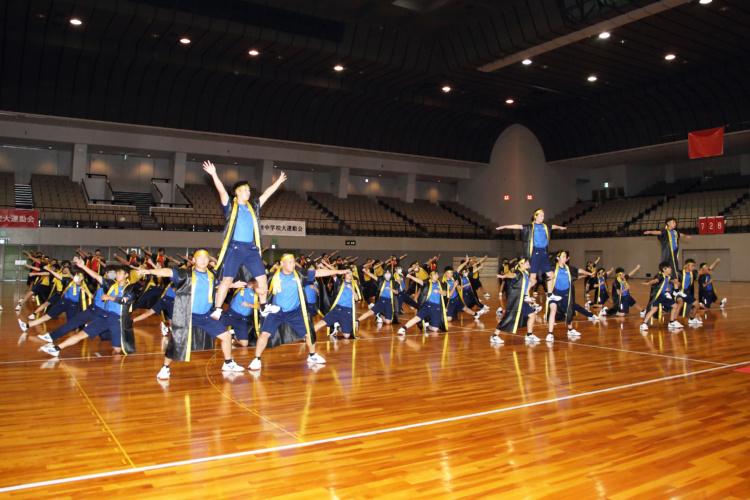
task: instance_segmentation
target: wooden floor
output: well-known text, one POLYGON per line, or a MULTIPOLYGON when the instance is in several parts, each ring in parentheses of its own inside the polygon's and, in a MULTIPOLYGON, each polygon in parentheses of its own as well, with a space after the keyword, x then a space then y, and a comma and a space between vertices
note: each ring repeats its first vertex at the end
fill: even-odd
MULTIPOLYGON (((13 307, 22 285, 3 283, 0 293, 4 310, 0 317, 0 496, 14 498, 382 498, 553 498, 557 499, 750 498, 750 373, 737 371, 750 368, 750 283, 717 284, 721 295, 730 298, 726 311, 715 309, 705 314, 704 327, 671 333, 655 324, 645 337, 639 331, 636 315, 600 324, 582 321, 574 325, 584 335, 575 342, 566 341, 564 327, 557 327, 558 342, 527 347, 522 335, 505 335, 505 346, 489 345, 498 301, 494 283, 489 283, 491 312, 478 321, 465 317, 447 334, 424 336, 413 329, 400 339, 394 325, 377 328, 371 319, 363 323, 359 341, 320 341, 319 350, 329 363, 313 368, 307 366, 304 346, 291 344, 265 352, 263 371, 225 377, 221 371, 222 357, 218 351, 196 353, 191 363, 176 363, 169 384, 156 382, 164 345, 155 319, 136 329, 139 353, 125 357, 112 355, 108 341, 92 340, 65 351, 58 361, 39 351, 41 326, 22 339, 13 307)), ((236 349, 234 359, 246 366, 252 358, 248 349, 236 349)), ((536 334, 544 340, 547 325, 539 325, 536 334)), ((645 291, 635 296, 643 304, 645 291)))

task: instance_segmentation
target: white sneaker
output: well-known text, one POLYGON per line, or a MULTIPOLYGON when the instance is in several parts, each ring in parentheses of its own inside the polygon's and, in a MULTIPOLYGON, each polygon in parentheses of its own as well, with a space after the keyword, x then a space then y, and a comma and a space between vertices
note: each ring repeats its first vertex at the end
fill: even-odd
POLYGON ((727 301, 727 298, 723 298, 720 303, 720 307, 723 308, 725 305, 727 301))
POLYGON ((401 327, 397 332, 398 335, 405 335, 406 331, 404 327, 401 327))
POLYGON ((646 315, 647 311, 644 309, 645 310, 641 310, 640 315, 641 318, 644 318, 646 315))
POLYGON ((605 317, 608 310, 608 309, 605 305, 601 310, 599 314, 599 317, 605 317))
POLYGON ((533 296, 536 296, 534 297, 538 296, 538 293, 537 292, 533 292, 533 296))
POLYGON ((308 364, 325 364, 326 360, 321 356, 319 354, 315 353, 310 356, 308 356, 307 361, 308 364))
POLYGON ((594 315, 589 317, 588 316, 588 320, 594 322, 599 321, 600 318, 596 315, 594 315))
POLYGON ((373 305, 375 304, 371 303, 369 304, 368 305, 368 309, 371 309, 375 306, 373 305))
POLYGON ((645 323, 641 323, 639 329, 642 331, 648 331, 648 325, 645 323))
POLYGON ((673 321, 668 324, 668 328, 677 329, 685 328, 683 326, 683 325, 676 320, 674 321, 673 321))
POLYGON ((15 311, 19 311, 23 308, 22 307, 20 303, 15 307, 15 311))
POLYGON ((340 324, 339 322, 335 322, 332 326, 332 329, 330 335, 335 336, 339 332, 340 328, 340 324))
POLYGON ((543 308, 539 305, 534 305, 534 309, 535 313, 539 313, 543 308))
POLYGON ((28 329, 28 325, 25 323, 20 319, 18 319, 18 323, 23 333, 24 332, 28 329))
POLYGON ((483 314, 489 311, 489 306, 485 304, 481 310, 480 312, 484 313, 483 314))
POLYGON ((277 313, 282 309, 277 305, 272 304, 268 303, 270 304, 266 304, 265 308, 261 311, 261 316, 266 317, 272 313, 277 313))
POLYGON ((546 338, 546 342, 554 342, 555 339, 553 334, 551 333, 549 333, 546 338))
POLYGON ((666 298, 671 300, 672 299, 672 295, 668 292, 663 295, 666 297, 666 298))
POLYGON ((165 324, 163 321, 161 324, 161 333, 164 337, 165 336, 169 335, 169 329, 165 324))
POLYGON ((60 350, 55 348, 56 347, 52 344, 48 344, 41 347, 40 350, 50 355, 55 357, 59 356, 60 350))
POLYGON ((497 335, 493 335, 490 340, 491 344, 504 344, 504 340, 502 339, 498 336, 497 335))
POLYGON ((484 296, 486 298, 490 298, 490 294, 489 293, 485 293, 484 296))
POLYGON ((248 368, 251 370, 256 371, 261 369, 262 365, 262 363, 260 359, 256 357, 256 358, 253 359, 248 368))
POLYGON ((574 329, 569 329, 568 332, 568 336, 581 336, 581 333, 574 329))
POLYGON ((702 319, 700 317, 696 316, 693 320, 697 322, 698 324, 702 325, 703 323, 702 319))
POLYGON ((210 317, 215 320, 219 320, 222 314, 222 309, 217 307, 211 314, 210 317))
POLYGON ((540 340, 536 335, 532 334, 526 336, 526 342, 540 342, 540 340))
POLYGON ((497 312, 496 310, 496 315, 498 315, 498 316, 503 314, 503 309, 502 307, 498 307, 497 312))
POLYGON ((688 321, 688 325, 691 326, 701 326, 702 324, 703 323, 699 320, 693 319, 689 319, 688 321))
POLYGON ((424 321, 424 326, 425 330, 429 328, 430 326, 430 322, 428 321, 424 321))
POLYGON ((591 302, 590 300, 585 303, 584 308, 588 311, 590 310, 591 306, 591 302))
POLYGON ((229 372, 243 372, 246 370, 245 369, 236 363, 235 363, 233 359, 232 361, 228 363, 224 363, 221 367, 222 371, 229 372))
POLYGON ((376 316, 376 320, 378 324, 382 324, 383 322, 383 318, 381 314, 379 312, 376 316))
POLYGON ((555 293, 548 295, 547 299, 550 301, 555 302, 560 301, 562 297, 554 294, 555 293))
POLYGON ((170 379, 170 368, 167 366, 163 366, 160 370, 157 375, 157 379, 162 380, 166 380, 170 379))
POLYGON ((46 342, 51 343, 54 341, 48 333, 46 333, 42 335, 37 335, 37 337, 46 342))
POLYGON ((523 300, 528 303, 533 303, 534 301, 534 299, 528 295, 526 295, 523 300))
POLYGON ((35 314, 31 313, 28 317, 29 320, 33 320, 36 319, 35 314))
POLYGON ((482 316, 481 311, 477 312, 473 316, 475 320, 477 320, 482 316))
POLYGON ((503 293, 501 292, 497 295, 499 296, 499 300, 502 300, 503 293))

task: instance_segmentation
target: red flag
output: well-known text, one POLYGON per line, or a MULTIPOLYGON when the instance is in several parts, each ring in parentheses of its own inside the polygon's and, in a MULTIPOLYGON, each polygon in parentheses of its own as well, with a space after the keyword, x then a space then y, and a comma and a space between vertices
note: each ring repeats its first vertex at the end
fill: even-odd
POLYGON ((689 158, 692 159, 723 155, 723 149, 724 127, 718 127, 717 128, 693 132, 688 133, 689 151, 689 158))

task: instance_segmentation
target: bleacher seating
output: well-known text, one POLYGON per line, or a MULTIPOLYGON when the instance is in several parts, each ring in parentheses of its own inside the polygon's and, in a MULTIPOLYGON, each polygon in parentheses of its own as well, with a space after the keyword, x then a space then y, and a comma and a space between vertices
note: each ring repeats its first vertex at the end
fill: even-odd
POLYGON ((499 224, 467 207, 457 202, 449 201, 441 201, 437 203, 444 207, 445 207, 470 220, 482 227, 488 230, 493 230, 499 224))
POLYGON ((433 236, 442 237, 465 237, 476 236, 479 231, 485 232, 446 209, 427 200, 415 199, 413 203, 409 203, 396 198, 381 197, 380 200, 389 207, 394 209, 403 216, 413 221, 433 236))
POLYGON ((591 233, 602 234, 615 231, 663 199, 661 196, 650 196, 648 197, 627 198, 610 201, 581 216, 568 225, 567 236, 591 233))
POLYGON ((596 204, 590 201, 588 202, 583 202, 577 203, 551 218, 548 223, 562 226, 582 215, 581 214, 596 204))
POLYGON ((381 205, 365 196, 351 195, 344 199, 338 198, 329 193, 308 193, 309 198, 314 200, 348 225, 355 234, 366 235, 392 235, 415 236, 419 233, 418 228, 381 205))
POLYGON ((659 227, 668 217, 674 217, 678 220, 680 228, 698 228, 698 218, 705 216, 716 216, 723 212, 747 193, 747 188, 740 188, 717 191, 706 191, 695 193, 690 193, 678 195, 646 215, 639 221, 633 224, 630 229, 639 230, 652 230, 659 227))
POLYGON ((11 208, 15 207, 15 174, 11 172, 2 172, 0 175, 0 207, 11 208))
POLYGON ((661 182, 650 187, 638 194, 639 197, 652 196, 674 196, 674 195, 686 192, 691 189, 700 184, 701 180, 700 178, 686 178, 684 179, 679 179, 672 183, 661 182))
POLYGON ((718 175, 713 177, 701 179, 700 184, 691 189, 691 192, 713 191, 720 190, 733 189, 742 187, 746 188, 750 188, 750 175, 743 176, 739 174, 727 174, 723 175, 718 175))

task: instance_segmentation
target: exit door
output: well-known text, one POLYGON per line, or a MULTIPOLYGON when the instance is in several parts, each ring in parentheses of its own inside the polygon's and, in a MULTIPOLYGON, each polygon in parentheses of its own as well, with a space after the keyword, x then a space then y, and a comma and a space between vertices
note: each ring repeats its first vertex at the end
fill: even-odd
POLYGON ((22 264, 16 264, 16 262, 27 262, 27 257, 23 253, 24 250, 29 251, 37 251, 37 246, 15 245, 5 245, 0 247, 0 251, 2 255, 0 262, 2 262, 2 281, 26 281, 30 270, 22 264))

